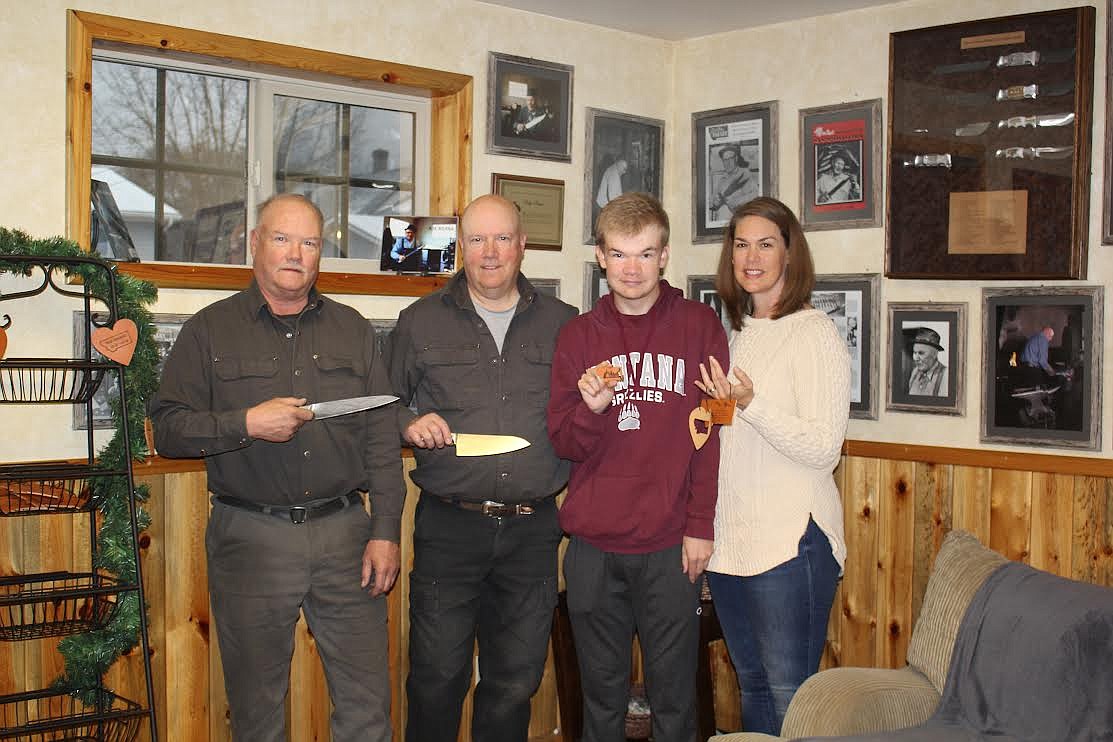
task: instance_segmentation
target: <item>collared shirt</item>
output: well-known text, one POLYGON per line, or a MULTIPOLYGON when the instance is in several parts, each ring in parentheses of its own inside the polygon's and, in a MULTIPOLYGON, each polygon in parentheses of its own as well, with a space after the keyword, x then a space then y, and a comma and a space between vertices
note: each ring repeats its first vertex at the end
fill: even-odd
MULTIPOLYGON (((527 448, 508 454, 463 458, 457 457, 452 447, 413 450, 418 465, 410 476, 419 487, 436 495, 513 503, 540 499, 559 492, 567 481, 569 465, 554 454, 546 429, 546 412, 555 339, 561 326, 577 313, 574 307, 535 290, 524 277, 518 276, 519 303, 509 326, 500 353, 489 328, 474 309, 462 270, 442 290, 423 298, 401 312, 388 344, 390 376, 394 392, 407 404, 413 401, 418 414, 435 412, 445 419, 453 433, 518 435, 531 443, 527 448)), ((403 430, 414 414, 401 407, 399 425, 403 430)))
POLYGON ((305 423, 291 440, 280 444, 248 437, 245 416, 249 408, 274 397, 303 397, 312 402, 390 392, 383 363, 377 354, 373 327, 359 313, 312 290, 307 305, 297 316, 275 317, 255 282, 250 288, 198 311, 183 327, 166 362, 159 389, 150 406, 158 453, 172 457, 205 457, 209 491, 262 503, 297 506, 305 501, 343 495, 357 488, 371 492, 374 538, 398 541, 404 492, 396 414, 392 407, 305 423))
POLYGON ((908 394, 918 396, 947 396, 948 392, 947 381, 947 368, 936 358, 930 367, 924 370, 915 367, 910 376, 908 394))
POLYGON ((1021 354, 1021 362, 1028 366, 1041 368, 1049 374, 1055 373, 1048 361, 1049 347, 1049 341, 1045 334, 1041 331, 1029 338, 1025 345, 1021 354))

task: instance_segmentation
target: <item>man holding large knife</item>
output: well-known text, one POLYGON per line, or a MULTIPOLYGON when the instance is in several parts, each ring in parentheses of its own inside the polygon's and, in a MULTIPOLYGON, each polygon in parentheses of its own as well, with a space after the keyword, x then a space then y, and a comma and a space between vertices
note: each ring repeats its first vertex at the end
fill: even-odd
POLYGON ((253 742, 278 742, 286 739, 284 706, 298 612, 303 610, 324 664, 334 708, 331 719, 332 740, 391 740, 385 597, 399 573, 400 517, 404 492, 394 411, 364 411, 393 401, 370 323, 355 310, 320 295, 315 288, 321 254, 323 215, 313 203, 298 194, 279 194, 264 202, 250 240, 254 279, 250 287, 195 314, 184 326, 170 354, 150 410, 158 452, 170 457, 204 457, 213 506, 206 537, 210 597, 218 634, 234 739, 253 742), (371 516, 364 510, 361 490, 370 491, 371 516))
POLYGON ((402 437, 414 450, 417 466, 411 477, 422 490, 415 519, 414 564, 410 584, 410 673, 407 681, 408 715, 406 738, 412 742, 455 742, 472 671, 473 645, 478 638, 479 670, 471 732, 474 742, 527 739, 531 698, 542 678, 557 590, 556 552, 562 536, 554 498, 567 481, 568 465, 555 456, 546 433, 545 416, 555 338, 560 327, 577 313, 575 308, 537 290, 520 273, 526 239, 515 204, 497 196, 481 196, 466 207, 459 225, 463 270, 439 291, 404 309, 390 337, 388 357, 393 391, 418 411, 416 415, 400 408, 402 437), (476 434, 485 435, 472 451, 464 448, 476 434))

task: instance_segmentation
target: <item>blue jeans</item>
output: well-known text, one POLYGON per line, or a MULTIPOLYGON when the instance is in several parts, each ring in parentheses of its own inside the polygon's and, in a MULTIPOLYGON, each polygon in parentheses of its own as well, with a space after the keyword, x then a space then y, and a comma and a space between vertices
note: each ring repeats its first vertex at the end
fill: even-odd
POLYGON ((743 726, 746 731, 779 735, 786 710, 793 695, 806 678, 817 671, 824 647, 829 616, 839 575, 839 567, 826 536, 811 519, 799 543, 798 556, 761 574, 744 577, 711 572, 707 574, 716 610, 741 689, 743 726))

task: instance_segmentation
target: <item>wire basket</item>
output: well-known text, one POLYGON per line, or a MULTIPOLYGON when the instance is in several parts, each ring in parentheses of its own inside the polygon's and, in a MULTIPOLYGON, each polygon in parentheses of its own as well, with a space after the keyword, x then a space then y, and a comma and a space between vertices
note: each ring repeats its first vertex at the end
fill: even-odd
POLYGON ((83 403, 88 401, 96 391, 110 364, 92 361, 73 359, 10 359, 0 362, 0 403, 83 403))
POLYGON ((134 702, 104 690, 92 691, 93 702, 88 704, 64 692, 53 690, 43 690, 0 697, 0 740, 17 740, 21 742, 50 742, 58 740, 86 740, 100 742, 130 742, 136 738, 142 723, 149 712, 134 702))
POLYGON ((0 466, 0 516, 9 516, 64 512, 78 512, 88 510, 92 504, 91 474, 104 473, 88 465, 59 462, 48 464, 31 464, 0 466))
POLYGON ((0 578, 0 641, 14 641, 66 635, 102 628, 110 622, 116 610, 118 593, 124 588, 113 578, 95 573, 73 573, 65 571, 0 578))

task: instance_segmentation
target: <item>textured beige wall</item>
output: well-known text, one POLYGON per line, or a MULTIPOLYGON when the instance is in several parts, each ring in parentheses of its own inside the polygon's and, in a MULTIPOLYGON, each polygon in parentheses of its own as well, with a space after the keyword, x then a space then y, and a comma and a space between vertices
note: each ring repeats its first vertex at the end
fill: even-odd
MULTIPOLYGON (((691 163, 690 112, 775 99, 780 101, 779 147, 780 195, 792 206, 798 199, 798 108, 887 96, 888 32, 949 22, 1070 6, 1077 3, 1048 0, 921 0, 693 40, 677 44, 464 0, 329 0, 305 16, 306 3, 292 0, 187 1, 91 0, 78 9, 460 72, 475 77, 473 192, 486 192, 492 170, 566 180, 565 247, 560 253, 529 251, 524 268, 529 275, 561 279, 563 297, 577 306, 581 301, 584 262, 592 259, 591 247, 577 244, 583 231, 584 107, 597 107, 666 120, 664 197, 673 220, 673 259, 667 277, 681 287, 687 275, 713 272, 716 247, 690 245, 691 163), (485 154, 487 52, 492 50, 569 64, 575 67, 572 163, 558 163, 485 154)), ((53 0, 24 3, 0 1, 0 67, 4 72, 6 112, 0 119, 0 143, 6 177, 0 178, 0 224, 43 236, 64 230, 65 88, 66 3, 53 0)), ((881 301, 961 301, 969 303, 967 414, 962 419, 883 412, 878 421, 852 421, 850 435, 855 438, 939 445, 977 446, 980 408, 980 282, 882 282, 881 301)), ((882 272, 884 247, 883 229, 810 233, 819 272, 882 272)), ((3 436, 3 460, 81 451, 80 437, 67 432, 59 452, 57 430, 69 431, 68 409, 35 410, 35 429, 27 435, 3 436)), ((54 345, 69 346, 69 312, 39 313, 32 328, 20 318, 12 329, 10 356, 60 351, 54 345)), ((1095 95, 1094 171, 1089 283, 1108 283, 1113 272, 1107 248, 1100 247, 1100 205, 1104 120, 1103 95, 1095 95)), ((164 290, 154 311, 189 313, 223 295, 219 292, 164 290)), ((407 301, 395 298, 349 297, 350 303, 369 317, 393 316, 407 301)), ((5 431, 23 427, 27 413, 0 407, 0 425, 5 431)), ((1099 2, 1097 70, 1104 69, 1105 2, 1099 2)), ((1098 73, 1097 90, 1104 90, 1104 76, 1098 73)), ((1107 434, 1104 455, 1113 448, 1107 434)), ((1106 364, 1107 387, 1113 364, 1106 364)), ((11 284, 0 278, 0 291, 11 284)))

